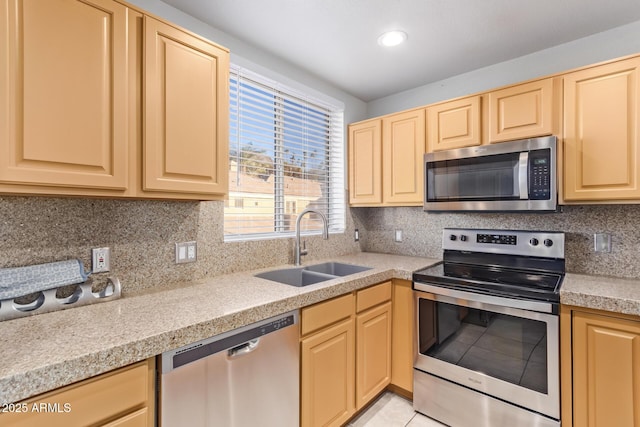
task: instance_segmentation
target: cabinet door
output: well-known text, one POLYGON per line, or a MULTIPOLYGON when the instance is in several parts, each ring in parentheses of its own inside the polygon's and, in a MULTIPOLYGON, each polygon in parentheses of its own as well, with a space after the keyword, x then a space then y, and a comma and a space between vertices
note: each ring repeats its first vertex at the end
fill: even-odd
POLYGON ((392 372, 391 383, 410 394, 413 392, 413 374, 415 322, 414 317, 414 299, 411 281, 393 279, 393 286, 392 329, 392 372))
POLYGON ((355 333, 353 320, 349 319, 303 339, 301 343, 301 423, 302 427, 319 426, 339 426, 345 423, 355 412, 354 394, 355 362, 355 333))
POLYGON ((3 53, 0 57, 0 182, 18 184, 126 190, 128 177, 127 106, 127 7, 110 0, 21 1, 17 0, 0 0, 0 49, 3 53))
POLYGON ((144 141, 143 145, 144 191, 165 191, 182 193, 225 194, 228 190, 228 71, 229 65, 228 52, 197 37, 145 15, 144 20, 144 89, 144 141))
POLYGON ((349 126, 348 158, 349 170, 349 200, 351 205, 373 205, 382 203, 382 167, 381 124, 381 120, 373 120, 349 126))
POLYGON ((490 143, 547 135, 551 135, 553 131, 553 95, 553 79, 549 78, 519 85, 488 93, 489 115, 489 139, 490 143))
POLYGON ((573 321, 573 425, 589 427, 624 426, 640 426, 640 322, 626 320, 589 313, 574 312, 573 321))
POLYGON ((356 325, 356 409, 361 409, 379 393, 384 390, 391 380, 391 301, 357 315, 356 325))
POLYGON ((568 201, 577 200, 619 200, 640 198, 640 179, 638 175, 640 163, 640 151, 638 147, 638 133, 640 124, 639 107, 640 89, 638 81, 638 69, 640 65, 640 57, 591 68, 564 75, 564 118, 565 122, 564 149, 564 199, 568 201))
POLYGON ((383 166, 383 198, 384 204, 399 205, 422 205, 423 199, 423 156, 425 152, 425 109, 420 109, 385 117, 382 124, 383 130, 382 146, 383 166))
POLYGON ((479 145, 482 143, 481 132, 481 100, 480 96, 475 96, 458 100, 442 103, 427 108, 428 145, 427 150, 431 152, 479 145))
POLYGON ((56 427, 105 425, 106 421, 115 420, 108 426, 149 427, 154 425, 155 389, 155 358, 129 366, 52 391, 23 402, 26 412, 0 412, 0 425, 7 427, 56 427))

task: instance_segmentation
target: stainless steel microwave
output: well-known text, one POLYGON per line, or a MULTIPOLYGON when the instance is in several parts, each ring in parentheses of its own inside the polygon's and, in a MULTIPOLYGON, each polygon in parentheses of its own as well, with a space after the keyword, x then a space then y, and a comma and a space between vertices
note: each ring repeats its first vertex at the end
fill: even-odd
POLYGON ((424 159, 425 164, 424 173, 425 184, 424 211, 557 211, 557 182, 556 151, 557 140, 555 136, 549 136, 480 146, 448 150, 425 154, 424 159))

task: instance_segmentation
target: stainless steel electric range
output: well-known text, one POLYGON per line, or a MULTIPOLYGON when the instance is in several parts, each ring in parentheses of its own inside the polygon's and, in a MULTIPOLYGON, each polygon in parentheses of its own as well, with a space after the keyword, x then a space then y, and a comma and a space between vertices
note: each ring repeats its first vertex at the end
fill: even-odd
POLYGON ((443 231, 443 262, 413 274, 416 307, 417 337, 414 371, 414 409, 424 414, 451 426, 560 426, 559 354, 559 292, 565 272, 564 233, 558 232, 463 229, 449 229, 443 231))

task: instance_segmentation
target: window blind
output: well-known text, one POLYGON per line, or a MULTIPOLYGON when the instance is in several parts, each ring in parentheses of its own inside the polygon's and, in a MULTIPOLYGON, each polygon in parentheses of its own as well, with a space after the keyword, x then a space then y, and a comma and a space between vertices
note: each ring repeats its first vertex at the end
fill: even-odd
MULTIPOLYGON (((225 202, 224 217, 225 240, 244 240, 294 235, 296 216, 307 208, 317 209, 327 216, 330 232, 343 232, 345 224, 343 110, 239 67, 232 66, 230 74, 230 126, 229 199, 225 202)), ((305 233, 320 232, 322 225, 320 218, 310 213, 301 221, 301 230, 305 233)))

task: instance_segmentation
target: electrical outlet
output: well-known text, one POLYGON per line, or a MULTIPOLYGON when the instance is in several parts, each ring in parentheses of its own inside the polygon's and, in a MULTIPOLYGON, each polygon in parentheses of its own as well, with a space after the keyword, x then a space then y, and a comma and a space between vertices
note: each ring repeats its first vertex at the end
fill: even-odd
POLYGON ((358 242, 360 240, 359 231, 358 229, 355 229, 354 234, 354 241, 358 242))
POLYGON ((607 233, 594 233, 594 252, 603 252, 607 253, 611 252, 611 234, 607 233))
POLYGON ((402 234, 403 234, 401 229, 396 229, 395 232, 394 237, 394 241, 397 242, 402 242, 403 239, 402 234))
POLYGON ((175 243, 175 263, 184 263, 195 262, 197 259, 197 241, 191 241, 187 242, 175 243))
POLYGON ((92 273, 106 272, 110 270, 110 250, 107 246, 103 248, 92 248, 92 273))

